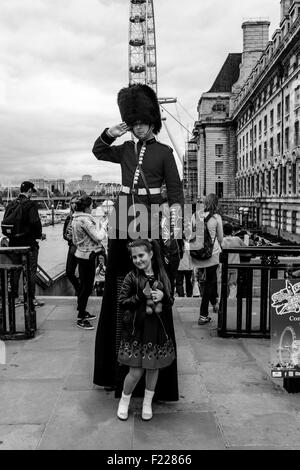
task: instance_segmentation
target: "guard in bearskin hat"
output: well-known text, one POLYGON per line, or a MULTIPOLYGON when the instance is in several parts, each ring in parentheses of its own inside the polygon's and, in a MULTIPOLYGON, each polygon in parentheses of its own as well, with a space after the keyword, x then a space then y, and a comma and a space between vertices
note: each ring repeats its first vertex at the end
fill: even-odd
MULTIPOLYGON (((107 388, 115 389, 115 397, 121 397, 123 382, 128 370, 125 366, 120 366, 117 362, 117 355, 119 348, 122 317, 118 301, 120 290, 125 277, 133 268, 128 249, 128 242, 132 240, 132 235, 129 230, 132 225, 134 215, 126 219, 126 234, 120 222, 122 216, 135 213, 137 205, 142 205, 150 212, 152 203, 160 206, 165 202, 161 189, 164 183, 166 187, 169 207, 183 206, 183 190, 173 152, 170 147, 159 142, 156 137, 162 126, 159 103, 155 92, 147 85, 138 84, 121 89, 118 94, 117 100, 122 120, 120 124, 106 128, 94 144, 93 153, 99 161, 115 163, 121 165, 122 184, 120 193, 115 205, 116 223, 115 237, 109 239, 108 247, 108 258, 105 287, 96 338, 95 355, 94 383, 107 388), (115 140, 125 134, 129 132, 135 136, 135 141, 132 137, 119 145, 115 145, 115 140)), ((178 400, 177 364, 176 359, 173 364, 160 372, 155 394, 155 398, 162 400, 173 401, 178 400)), ((171 307, 167 319, 169 330, 176 348, 175 338, 171 307)), ((136 387, 136 394, 140 395, 145 391, 142 383, 140 388, 136 387)), ((148 226, 149 232, 148 236, 144 234, 139 238, 150 238, 152 228, 148 226)))

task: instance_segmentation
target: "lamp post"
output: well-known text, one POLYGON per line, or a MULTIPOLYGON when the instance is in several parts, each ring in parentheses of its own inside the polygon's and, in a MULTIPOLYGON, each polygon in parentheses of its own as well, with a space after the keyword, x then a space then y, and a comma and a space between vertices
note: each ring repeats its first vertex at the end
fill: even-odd
POLYGON ((51 222, 53 226, 54 224, 54 205, 52 202, 51 209, 51 222))
POLYGON ((278 205, 279 209, 278 220, 278 233, 277 235, 279 240, 281 236, 281 210, 282 206, 281 197, 282 197, 280 192, 279 198, 279 202, 278 205))

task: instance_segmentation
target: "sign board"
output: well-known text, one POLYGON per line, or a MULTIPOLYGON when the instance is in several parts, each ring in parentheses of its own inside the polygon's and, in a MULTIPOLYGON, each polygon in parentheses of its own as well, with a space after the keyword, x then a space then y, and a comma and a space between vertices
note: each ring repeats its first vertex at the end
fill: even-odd
POLYGON ((270 317, 271 329, 271 356, 272 378, 281 378, 300 377, 300 280, 294 280, 282 279, 280 280, 271 280, 270 285, 270 317))

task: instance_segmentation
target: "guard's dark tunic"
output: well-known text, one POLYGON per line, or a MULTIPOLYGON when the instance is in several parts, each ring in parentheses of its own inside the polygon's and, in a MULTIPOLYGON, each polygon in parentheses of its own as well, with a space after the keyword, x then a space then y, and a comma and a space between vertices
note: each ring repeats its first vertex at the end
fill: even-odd
MULTIPOLYGON (((103 386, 116 386, 116 398, 121 395, 124 378, 128 370, 125 366, 118 365, 117 356, 122 325, 120 308, 118 300, 120 290, 125 277, 134 267, 131 261, 127 247, 128 239, 110 239, 108 243, 108 257, 105 286, 100 316, 96 335, 95 354, 94 383, 103 386)), ((169 206, 176 204, 183 205, 183 190, 175 160, 171 148, 153 139, 147 141, 142 167, 149 188, 160 188, 164 182, 167 188, 169 206)), ((112 145, 115 139, 111 138, 105 130, 95 143, 93 148, 93 152, 98 160, 107 161, 120 164, 122 173, 122 185, 131 188, 137 164, 133 141, 127 141, 118 146, 112 145)), ((172 401, 178 400, 177 365, 176 359, 169 368, 164 369, 160 372, 156 392, 156 399, 172 401)), ((117 224, 120 201, 120 197, 125 198, 129 208, 132 204, 132 194, 126 195, 121 193, 115 205, 117 214, 117 224)), ((150 208, 148 196, 133 195, 135 204, 142 204, 150 208)), ((161 194, 151 195, 151 204, 162 204, 164 200, 161 194)), ((176 350, 176 344, 174 330, 172 321, 171 330, 171 336, 176 350)), ((144 188, 143 180, 140 175, 136 188, 144 188)), ((143 386, 136 388, 136 393, 140 394, 144 392, 143 386)), ((143 145, 139 141, 138 148, 138 153, 143 145)))

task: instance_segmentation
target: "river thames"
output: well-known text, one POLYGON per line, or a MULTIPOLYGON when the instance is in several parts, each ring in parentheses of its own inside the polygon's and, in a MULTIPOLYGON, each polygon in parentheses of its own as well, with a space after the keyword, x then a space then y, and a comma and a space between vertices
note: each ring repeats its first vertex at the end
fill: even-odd
MULTIPOLYGON (((56 224, 43 227, 43 231, 46 235, 46 240, 38 241, 40 246, 39 257, 38 262, 41 267, 52 277, 64 271, 65 267, 68 249, 68 244, 63 238, 63 223, 58 223, 56 224)), ((4 215, 3 210, 0 214, 0 224, 2 220, 4 215)), ((39 211, 41 215, 44 211, 39 211)), ((93 214, 97 220, 98 218, 93 214)))

